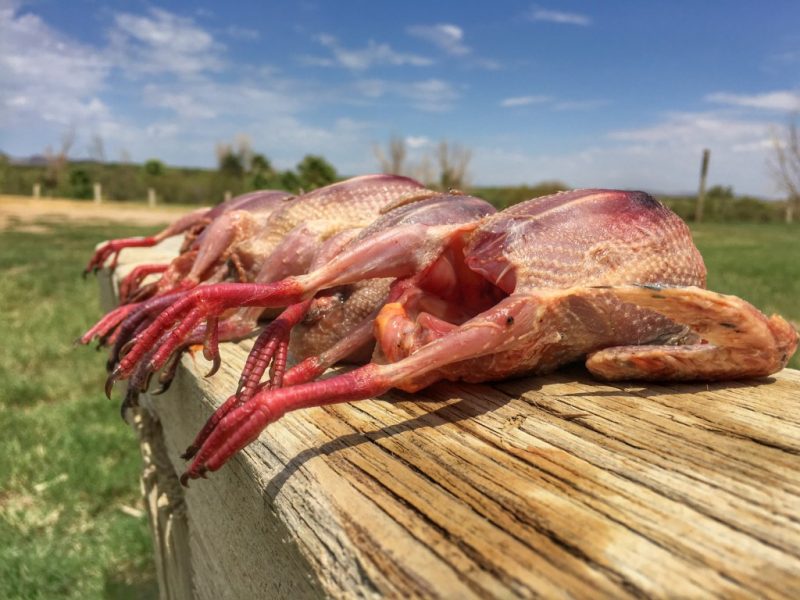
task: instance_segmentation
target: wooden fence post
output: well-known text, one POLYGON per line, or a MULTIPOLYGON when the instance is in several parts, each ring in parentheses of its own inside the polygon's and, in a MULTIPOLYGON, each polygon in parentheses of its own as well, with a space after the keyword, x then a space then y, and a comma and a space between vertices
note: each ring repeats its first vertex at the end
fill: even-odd
POLYGON ((710 149, 703 149, 701 168, 699 190, 697 200, 695 218, 695 222, 701 222, 703 218, 703 214, 705 198, 706 179, 707 175, 710 156, 710 149))
POLYGON ((148 206, 153 207, 155 207, 157 202, 155 190, 152 188, 148 188, 148 206))
POLYGON ((232 192, 228 190, 226 190, 224 195, 224 199, 226 202, 230 200, 232 197, 232 192))
POLYGON ((94 194, 94 203, 98 204, 102 202, 102 188, 101 184, 96 182, 93 186, 94 194))
POLYGON ((37 199, 40 198, 41 194, 41 184, 36 182, 33 186, 33 197, 37 199))

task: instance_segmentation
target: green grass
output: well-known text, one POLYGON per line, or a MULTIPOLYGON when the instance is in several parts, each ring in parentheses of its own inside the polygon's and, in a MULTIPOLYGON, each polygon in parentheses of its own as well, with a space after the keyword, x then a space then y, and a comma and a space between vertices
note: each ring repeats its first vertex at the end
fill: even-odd
MULTIPOLYGON (((104 238, 141 234, 149 230, 116 226, 81 226, 44 222, 47 231, 36 233, 20 228, 0 232, 0 432, 0 577, 0 598, 142 598, 156 596, 151 547, 146 521, 123 514, 121 506, 140 507, 138 483, 140 461, 133 433, 119 419, 116 402, 109 402, 102 393, 104 356, 85 348, 72 348, 72 341, 100 315, 95 281, 83 281, 79 275, 95 243, 104 238)), ((777 312, 800 323, 800 229, 774 224, 705 224, 694 227, 695 237, 709 268, 709 288, 742 296, 767 312, 777 312)), ((800 361, 796 356, 790 366, 800 367, 800 361)))
POLYGON ((93 280, 83 281, 79 275, 95 243, 105 238, 144 233, 143 229, 114 226, 73 226, 44 222, 47 232, 29 232, 23 226, 0 232, 0 432, 0 569, 0 598, 137 598, 157 595, 147 519, 129 516, 120 510, 122 506, 141 507, 138 486, 140 459, 133 432, 120 421, 115 402, 107 401, 102 392, 104 356, 84 347, 73 348, 72 341, 99 316, 97 285, 93 280))

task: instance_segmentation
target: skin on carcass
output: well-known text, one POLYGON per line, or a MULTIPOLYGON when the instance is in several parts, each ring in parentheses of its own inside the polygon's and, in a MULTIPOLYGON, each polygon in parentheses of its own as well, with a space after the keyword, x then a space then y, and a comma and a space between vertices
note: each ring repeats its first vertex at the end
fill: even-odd
MULTIPOLYGON (((194 242, 199 248, 197 256, 190 253, 177 259, 176 273, 185 272, 187 261, 191 265, 189 274, 167 280, 159 296, 141 304, 122 306, 106 315, 80 338, 80 342, 86 344, 96 337, 106 340, 117 330, 115 341, 122 346, 140 325, 163 308, 172 298, 176 284, 183 290, 196 286, 199 274, 208 273, 211 266, 220 262, 220 258, 234 253, 241 270, 240 276, 252 281, 269 282, 306 271, 322 241, 342 230, 365 225, 375 219, 383 207, 426 191, 423 185, 407 177, 384 175, 370 175, 350 179, 307 193, 288 202, 281 202, 280 207, 260 214, 267 217, 258 222, 246 212, 226 211, 194 242)), ((262 310, 240 312, 236 318, 225 321, 229 337, 252 331, 262 310)), ((224 262, 218 267, 227 273, 224 262)))
MULTIPOLYGON (((295 199, 273 212, 258 235, 242 238, 240 245, 240 255, 253 258, 244 263, 249 272, 258 268, 255 281, 269 282, 307 271, 326 240, 345 230, 364 226, 374 220, 385 209, 416 201, 431 194, 423 185, 407 177, 388 175, 369 175, 355 178, 316 190, 295 199)), ((204 342, 204 355, 214 362, 211 374, 219 367, 218 342, 225 340, 240 339, 256 330, 264 308, 251 308, 227 314, 221 319, 215 319, 212 327, 199 326, 184 332, 182 347, 204 342)), ((112 369, 128 342, 173 298, 174 293, 153 299, 125 318, 117 333, 109 364, 112 369)), ((289 339, 289 331, 296 321, 284 328, 285 319, 277 319, 259 339, 263 344, 272 341, 266 352, 267 360, 277 353, 279 360, 285 361, 289 339)), ((148 369, 140 369, 139 374, 132 379, 123 409, 134 400, 139 390, 147 386, 149 375, 148 369)), ((347 306, 351 307, 376 295, 363 289, 347 306)), ((170 380, 174 370, 168 368, 163 375, 162 384, 170 380)), ((84 339, 90 339, 102 322, 85 334, 84 339)), ((305 313, 295 310, 295 314, 301 319, 305 313)))
POLYGON ((189 289, 204 281, 214 282, 222 280, 228 272, 227 261, 233 262, 239 280, 251 281, 251 272, 260 270, 259 256, 251 253, 247 240, 259 236, 267 225, 270 215, 287 205, 294 197, 285 191, 261 191, 238 197, 210 210, 206 217, 207 222, 200 231, 196 231, 185 239, 183 252, 162 270, 163 274, 159 280, 138 290, 134 287, 140 283, 143 275, 155 272, 160 269, 160 265, 140 265, 120 282, 120 302, 128 300, 140 301, 152 296, 156 296, 182 289, 189 289))
MULTIPOLYGON (((179 300, 145 331, 128 357, 133 364, 147 352, 151 369, 166 357, 175 336, 180 336, 182 323, 162 338, 161 333, 177 319, 201 319, 233 305, 271 306, 301 301, 321 289, 377 277, 396 277, 398 298, 385 304, 374 322, 378 348, 375 361, 343 375, 279 389, 262 389, 215 424, 184 476, 184 481, 216 469, 287 411, 379 395, 394 387, 413 392, 438 380, 488 381, 528 373, 544 373, 583 357, 590 371, 604 379, 711 380, 765 376, 783 368, 797 346, 797 332, 779 316, 766 317, 747 302, 704 289, 706 270, 683 221, 645 193, 585 189, 532 200, 470 224, 398 226, 358 239, 332 261, 311 273, 266 286, 222 284, 195 291, 179 300), (148 347, 158 339, 163 345, 153 353, 148 347)), ((290 369, 284 383, 304 381, 303 373, 294 380, 290 369)), ((121 362, 117 376, 133 365, 121 362)))
MULTIPOLYGON (((290 372, 291 384, 313 379, 337 362, 367 362, 375 345, 375 339, 372 333, 374 321, 386 300, 396 298, 405 285, 393 285, 393 278, 377 278, 323 289, 312 298, 290 306, 264 330, 255 343, 246 362, 237 391, 209 419, 184 456, 190 457, 226 414, 246 402, 261 389, 282 387, 288 347, 295 359, 305 359, 290 372), (271 364, 268 382, 262 384, 260 379, 271 364), (282 348, 275 344, 278 339, 285 340, 282 348), (291 332, 291 344, 285 344, 291 332)), ((395 206, 364 231, 352 230, 343 232, 325 244, 311 266, 311 270, 319 269, 333 260, 351 244, 357 245, 389 228, 401 226, 432 225, 450 226, 472 222, 495 211, 494 207, 479 199, 452 193, 421 200, 412 205, 395 206)))
MULTIPOLYGON (((272 386, 280 387, 285 365, 284 353, 293 356, 296 361, 317 355, 329 349, 367 319, 377 315, 377 310, 387 297, 392 279, 385 278, 368 280, 323 290, 313 298, 290 306, 264 329, 254 344, 247 361, 237 393, 241 400, 248 398, 255 391, 266 368, 272 364, 269 381, 272 386)), ((334 258, 361 232, 354 228, 339 233, 323 243, 310 266, 310 271, 319 268, 334 258)), ((372 354, 374 339, 370 338, 349 349, 337 359, 355 362, 367 362, 372 354)))

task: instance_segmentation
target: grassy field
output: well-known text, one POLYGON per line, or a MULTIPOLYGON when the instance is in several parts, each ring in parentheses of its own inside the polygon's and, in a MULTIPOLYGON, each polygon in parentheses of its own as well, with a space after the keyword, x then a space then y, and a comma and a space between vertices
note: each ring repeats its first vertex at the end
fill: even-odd
MULTIPOLYGON (((775 312, 790 320, 797 326, 800 322, 800 242, 800 226, 790 226, 783 224, 726 224, 704 223, 692 227, 695 241, 705 260, 708 270, 708 287, 716 291, 737 295, 749 301, 767 314, 775 312)), ((792 363, 793 368, 800 368, 800 361, 796 355, 792 363)))
POLYGON ((97 286, 93 280, 83 281, 79 275, 95 243, 107 237, 145 233, 143 229, 115 226, 67 226, 39 220, 33 233, 27 225, 0 231, 0 430, 4 433, 0 439, 0 598, 153 598, 157 592, 146 518, 127 515, 123 507, 140 509, 138 484, 139 456, 132 431, 121 422, 115 405, 102 392, 104 356, 86 348, 73 348, 72 342, 98 315, 97 286))
MULTIPOLYGON (((156 595, 149 537, 145 519, 131 516, 125 507, 140 508, 138 485, 139 457, 132 433, 119 419, 116 402, 109 402, 102 393, 104 356, 88 349, 72 347, 72 340, 99 315, 96 283, 79 278, 92 246, 100 239, 146 232, 132 227, 67 225, 39 220, 37 227, 19 226, 0 232, 0 413, 0 525, 0 598, 147 598, 156 595)), ((779 312, 796 323, 800 321, 800 226, 707 224, 695 228, 696 240, 708 263, 710 288, 743 296, 767 312, 779 312)), ((800 360, 795 356, 791 366, 800 367, 800 360)))

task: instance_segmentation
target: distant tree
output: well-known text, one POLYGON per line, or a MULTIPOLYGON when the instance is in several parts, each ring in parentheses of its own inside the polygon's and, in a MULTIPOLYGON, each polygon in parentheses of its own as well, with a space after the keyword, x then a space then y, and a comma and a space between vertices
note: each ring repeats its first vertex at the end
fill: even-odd
POLYGON ((105 162, 105 152, 103 138, 98 134, 94 134, 88 147, 88 155, 90 159, 99 162, 105 162))
POLYGON ((405 163, 407 155, 406 141, 403 137, 394 135, 390 138, 386 152, 377 144, 373 145, 373 152, 378 162, 383 173, 399 175, 406 175, 406 167, 405 163))
POLYGON ((707 195, 713 198, 732 198, 735 196, 734 191, 732 186, 715 185, 708 190, 707 195))
POLYGON ((122 149, 119 156, 119 160, 116 164, 112 163, 103 168, 106 174, 103 186, 103 194, 114 200, 126 200, 143 197, 146 182, 141 176, 142 171, 146 174, 146 170, 143 166, 133 164, 129 153, 126 149, 122 149))
POLYGON ((4 190, 6 189, 5 185, 9 166, 9 158, 7 154, 0 152, 0 190, 4 190))
POLYGON ((442 140, 439 144, 437 150, 437 155, 439 167, 439 185, 442 190, 461 189, 465 187, 468 183, 468 168, 471 157, 471 151, 457 144, 449 144, 446 140, 442 140))
POLYGON ((251 162, 250 169, 251 172, 262 171, 274 171, 270 161, 264 155, 259 153, 254 155, 251 162))
POLYGON ((43 183, 46 189, 53 191, 60 187, 63 174, 67 168, 68 162, 68 156, 75 141, 76 135, 74 126, 72 126, 62 134, 60 147, 58 151, 54 151, 50 145, 45 150, 45 158, 47 166, 43 179, 43 183))
POLYGON ((240 179, 243 175, 245 170, 240 156, 232 152, 227 152, 220 157, 218 167, 221 174, 226 177, 236 179, 240 179))
POLYGON ((149 159, 144 163, 143 168, 145 174, 149 177, 153 178, 162 176, 164 174, 165 168, 164 164, 160 160, 156 159, 149 159))
POLYGON ((69 181, 72 197, 76 198, 85 199, 91 198, 93 194, 92 180, 88 172, 84 169, 80 168, 76 168, 70 172, 69 181))
POLYGON ((246 134, 238 134, 232 143, 222 142, 218 143, 216 147, 216 152, 219 171, 225 176, 233 178, 241 178, 245 173, 250 171, 254 153, 250 139, 246 134))
POLYGON ((297 175, 291 170, 283 171, 279 178, 279 184, 281 188, 295 193, 300 191, 301 187, 301 183, 297 175))
POLYGON ((444 190, 455 189, 465 189, 468 185, 468 169, 472 154, 470 150, 458 144, 453 144, 443 139, 436 147, 433 153, 427 152, 414 161, 410 161, 408 148, 405 138, 396 135, 391 137, 385 149, 377 144, 373 146, 373 151, 382 172, 414 177, 426 185, 444 190))
POLYGON ((265 189, 273 185, 276 178, 276 174, 269 160, 262 154, 254 154, 250 166, 250 184, 252 189, 265 189))
POLYGON ((306 191, 318 188, 335 182, 337 178, 337 174, 335 168, 322 157, 315 155, 306 155, 297 167, 298 175, 301 187, 306 191))
POLYGON ((770 164, 776 184, 780 190, 787 194, 785 217, 786 223, 791 223, 800 212, 800 133, 797 126, 797 113, 793 113, 789 119, 785 128, 781 130, 774 129, 773 134, 773 154, 770 164))

